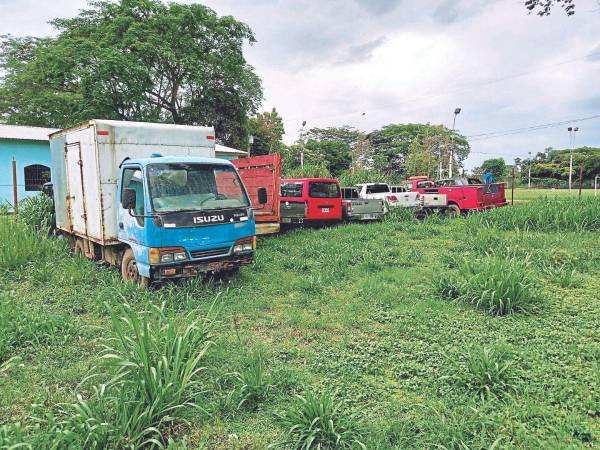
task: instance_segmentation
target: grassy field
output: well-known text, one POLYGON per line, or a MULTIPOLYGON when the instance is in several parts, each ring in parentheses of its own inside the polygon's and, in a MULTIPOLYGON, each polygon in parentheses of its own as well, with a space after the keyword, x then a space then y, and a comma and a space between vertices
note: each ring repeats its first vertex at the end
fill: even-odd
POLYGON ((255 264, 244 269, 234 282, 191 282, 148 292, 121 283, 117 272, 72 256, 62 241, 31 238, 28 230, 0 220, 0 292, 0 426, 0 449, 24 442, 35 448, 85 448, 149 447, 230 449, 299 448, 369 448, 382 449, 593 448, 600 443, 600 238, 600 203, 589 200, 578 204, 540 200, 471 217, 451 220, 432 218, 422 222, 395 216, 382 223, 296 231, 260 240, 255 264), (20 242, 34 250, 9 250, 20 242))
MULTIPOLYGON (((570 193, 568 189, 529 189, 520 187, 515 189, 515 201, 517 202, 528 201, 543 198, 553 199, 576 198, 578 197, 579 193, 578 189, 573 189, 570 193)), ((593 197, 595 193, 593 189, 582 189, 582 197, 593 197)), ((511 195, 510 187, 507 187, 506 195, 508 200, 510 201, 511 195)), ((600 193, 598 193, 599 197, 600 193)))

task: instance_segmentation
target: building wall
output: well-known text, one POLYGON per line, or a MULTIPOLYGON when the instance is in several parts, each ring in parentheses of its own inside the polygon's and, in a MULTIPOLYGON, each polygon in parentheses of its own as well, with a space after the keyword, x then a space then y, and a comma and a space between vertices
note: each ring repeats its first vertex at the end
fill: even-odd
POLYGON ((29 196, 38 194, 34 191, 25 191, 25 182, 24 167, 34 164, 40 164, 50 167, 50 153, 49 142, 39 141, 0 139, 0 205, 6 202, 12 205, 13 201, 12 161, 13 156, 17 162, 17 174, 18 196, 19 201, 29 196))

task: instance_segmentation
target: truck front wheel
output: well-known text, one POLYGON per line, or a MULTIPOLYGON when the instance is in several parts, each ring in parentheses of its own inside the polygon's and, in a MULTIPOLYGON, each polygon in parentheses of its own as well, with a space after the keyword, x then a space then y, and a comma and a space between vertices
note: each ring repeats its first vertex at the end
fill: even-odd
POLYGON ((150 279, 141 275, 138 270, 136 261, 132 250, 129 248, 124 252, 121 264, 121 271, 123 282, 131 281, 135 283, 140 287, 145 289, 150 286, 150 279))

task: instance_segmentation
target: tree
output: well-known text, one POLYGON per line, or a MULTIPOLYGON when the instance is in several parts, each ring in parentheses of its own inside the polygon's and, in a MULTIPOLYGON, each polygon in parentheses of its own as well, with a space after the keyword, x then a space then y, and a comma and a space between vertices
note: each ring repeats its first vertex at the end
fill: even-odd
MULTIPOLYGON (((332 140, 327 140, 319 141, 311 139, 306 142, 305 147, 314 157, 315 160, 324 162, 327 169, 332 175, 336 176, 350 167, 351 160, 350 153, 350 147, 348 143, 342 141, 332 140)), ((311 158, 307 159, 305 153, 305 164, 310 161, 311 158)))
POLYGON ((489 159, 484 161, 481 166, 480 170, 482 174, 488 171, 491 172, 495 179, 501 179, 505 174, 507 166, 503 158, 495 158, 489 159))
POLYGON ((95 117, 124 120, 156 121, 169 123, 214 125, 219 140, 228 145, 245 146, 247 142, 247 116, 255 113, 262 99, 261 81, 243 57, 243 44, 256 42, 250 27, 229 16, 219 17, 212 9, 198 4, 184 5, 173 3, 166 5, 158 0, 97 0, 90 3, 91 8, 70 19, 55 19, 52 23, 59 33, 56 38, 46 39, 5 37, 0 48, 0 68, 5 72, 0 82, 0 117, 10 123, 64 127, 95 117))
POLYGON ((249 133, 253 136, 253 141, 250 152, 252 156, 260 155, 264 155, 281 151, 282 138, 285 133, 282 119, 274 107, 271 112, 265 112, 258 114, 254 117, 250 118, 248 124, 249 133))
POLYGON ((536 11, 537 14, 541 16, 546 16, 550 15, 552 8, 557 5, 560 5, 567 15, 570 16, 575 13, 575 7, 574 0, 526 0, 525 3, 526 8, 531 12, 536 11))
POLYGON ((412 163, 417 160, 428 161, 439 169, 440 161, 443 167, 447 167, 449 159, 449 150, 453 149, 456 167, 460 166, 469 154, 470 148, 466 138, 455 131, 449 129, 442 125, 420 124, 390 124, 369 134, 368 138, 373 149, 373 165, 378 169, 389 175, 395 174, 407 175, 407 162, 411 169, 417 167, 412 163))

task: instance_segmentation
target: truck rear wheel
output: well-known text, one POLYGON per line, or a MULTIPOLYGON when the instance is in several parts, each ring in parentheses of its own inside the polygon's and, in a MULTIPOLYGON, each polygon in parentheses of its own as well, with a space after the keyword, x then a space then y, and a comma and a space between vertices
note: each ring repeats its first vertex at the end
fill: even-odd
POLYGON ((140 274, 137 267, 137 263, 133 254, 133 251, 129 248, 124 252, 121 264, 121 273, 123 281, 132 281, 140 287, 144 289, 148 288, 150 285, 150 279, 140 274))
POLYGON ((457 204, 449 204, 446 210, 446 215, 450 217, 457 217, 461 215, 461 211, 457 204))

